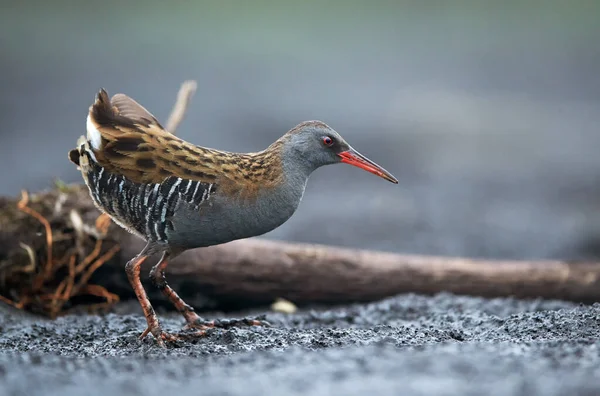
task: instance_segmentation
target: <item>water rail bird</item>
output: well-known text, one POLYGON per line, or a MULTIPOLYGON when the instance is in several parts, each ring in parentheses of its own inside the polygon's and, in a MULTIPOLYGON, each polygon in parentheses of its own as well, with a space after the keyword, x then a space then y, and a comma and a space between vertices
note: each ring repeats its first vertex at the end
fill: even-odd
MULTIPOLYGON (((338 163, 354 165, 394 183, 399 183, 390 173, 352 148, 337 132, 321 121, 305 121, 294 127, 264 150, 250 153, 234 153, 198 146, 183 140, 165 130, 153 115, 126 94, 116 94, 111 99, 103 88, 89 109, 86 126, 87 135, 79 138, 75 149, 69 151, 69 159, 78 166, 95 205, 116 223, 144 240, 146 244, 142 251, 125 265, 126 273, 145 315, 148 325, 141 338, 151 333, 160 345, 179 338, 163 330, 140 280, 140 265, 151 255, 160 254, 161 258, 150 272, 151 280, 186 319, 186 329, 201 331, 214 326, 214 322, 205 322, 177 294, 167 283, 164 274, 169 261, 186 250, 220 244, 239 239, 262 235, 280 226, 292 216, 301 201, 309 175, 321 166, 338 163)), ((245 324, 257 324, 252 320, 245 324)))

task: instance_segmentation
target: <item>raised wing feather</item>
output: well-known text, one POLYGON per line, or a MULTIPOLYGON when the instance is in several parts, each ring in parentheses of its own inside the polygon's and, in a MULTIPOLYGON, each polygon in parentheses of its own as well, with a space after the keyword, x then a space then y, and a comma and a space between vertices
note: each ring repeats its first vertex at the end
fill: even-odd
POLYGON ((185 141, 166 131, 153 115, 131 98, 123 94, 117 94, 110 100, 105 90, 100 90, 95 102, 90 108, 87 124, 87 135, 97 162, 109 172, 119 174, 137 183, 158 183, 170 176, 175 176, 183 179, 212 182, 217 178, 218 174, 213 166, 216 151, 196 146, 185 141))

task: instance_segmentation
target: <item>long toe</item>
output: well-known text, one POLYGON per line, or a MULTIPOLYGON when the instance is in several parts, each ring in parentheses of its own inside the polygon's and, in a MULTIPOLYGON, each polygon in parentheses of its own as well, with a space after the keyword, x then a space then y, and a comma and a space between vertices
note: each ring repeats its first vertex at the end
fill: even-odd
POLYGON ((270 326, 270 323, 263 319, 242 318, 240 319, 221 319, 213 321, 214 327, 227 329, 228 328, 239 327, 262 326, 270 326))
POLYGON ((190 330, 194 329, 198 330, 205 331, 211 328, 215 328, 228 329, 236 327, 263 326, 270 326, 270 323, 264 320, 253 319, 249 318, 235 319, 223 319, 208 321, 206 321, 198 317, 196 320, 189 322, 184 326, 184 330, 190 330))
POLYGON ((181 338, 179 337, 163 331, 159 331, 161 332, 157 335, 155 335, 155 338, 158 345, 163 348, 167 348, 165 343, 173 343, 181 340, 181 338))
POLYGON ((147 327, 141 334, 139 337, 140 340, 144 338, 149 334, 151 330, 150 331, 150 327, 147 327))
POLYGON ((180 338, 176 336, 169 333, 163 331, 159 328, 152 331, 148 326, 145 331, 140 335, 139 339, 143 339, 145 337, 150 333, 152 333, 158 345, 162 347, 166 347, 165 342, 175 342, 180 340, 180 338))
POLYGON ((213 321, 204 321, 204 320, 200 318, 196 319, 197 320, 187 322, 187 323, 183 328, 184 331, 189 331, 196 330, 205 331, 211 328, 214 328, 215 326, 213 321))
POLYGON ((157 338, 157 340, 159 340, 169 342, 175 342, 180 340, 180 337, 179 337, 163 331, 161 331, 161 332, 157 338))

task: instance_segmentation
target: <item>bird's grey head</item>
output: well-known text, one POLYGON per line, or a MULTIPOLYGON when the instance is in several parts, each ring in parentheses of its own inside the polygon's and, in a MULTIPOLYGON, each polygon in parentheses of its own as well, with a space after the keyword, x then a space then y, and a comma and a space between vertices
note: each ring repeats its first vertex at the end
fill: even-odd
POLYGON ((287 158, 295 162, 294 166, 301 166, 312 172, 316 169, 322 166, 341 162, 340 152, 347 151, 350 147, 340 135, 334 130, 323 122, 317 121, 306 121, 296 126, 285 135, 283 140, 284 144, 284 158, 287 158))
POLYGON ((294 171, 301 171, 307 176, 321 166, 343 162, 356 166, 382 177, 391 182, 397 183, 396 179, 384 169, 359 153, 350 146, 340 134, 326 124, 320 121, 305 121, 295 127, 283 136, 281 140, 283 144, 282 150, 284 167, 294 171))

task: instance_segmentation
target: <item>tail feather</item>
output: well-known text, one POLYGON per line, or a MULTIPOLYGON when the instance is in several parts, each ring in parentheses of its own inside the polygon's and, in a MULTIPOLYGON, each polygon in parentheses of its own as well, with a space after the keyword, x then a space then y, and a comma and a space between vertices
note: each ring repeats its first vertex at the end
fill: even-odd
POLYGON ((109 99, 108 93, 102 88, 97 95, 95 102, 90 108, 87 121, 88 138, 91 142, 94 149, 99 150, 104 140, 112 140, 117 139, 128 132, 133 130, 139 132, 144 128, 156 127, 164 129, 153 115, 133 99, 124 94, 115 94, 112 99, 109 99))
POLYGON ((119 93, 112 96, 111 103, 121 117, 132 119, 131 120, 140 124, 146 124, 150 123, 160 125, 157 119, 146 109, 132 98, 122 93, 119 93))
POLYGON ((83 173, 90 168, 89 164, 96 164, 112 173, 122 175, 135 182, 143 183, 153 180, 163 180, 165 176, 164 166, 157 166, 156 159, 164 150, 162 144, 167 141, 174 141, 178 139, 165 130, 151 113, 131 98, 123 94, 116 94, 111 99, 103 88, 97 95, 95 101, 89 109, 86 122, 87 136, 80 138, 77 144, 77 148, 69 152, 69 159, 78 166, 83 173))
POLYGON ((73 149, 68 152, 68 156, 69 160, 77 166, 79 167, 80 165, 80 153, 78 149, 76 148, 74 149, 73 149))
POLYGON ((151 131, 158 133, 167 133, 154 116, 136 101, 124 94, 116 94, 110 100, 107 91, 101 89, 97 95, 95 102, 90 108, 86 123, 88 139, 94 151, 114 150, 135 151, 139 145, 143 143, 143 136, 151 131))
POLYGON ((83 169, 88 168, 90 160, 95 160, 94 154, 90 147, 90 143, 85 136, 80 136, 77 141, 77 147, 69 151, 68 156, 69 160, 79 167, 77 168, 83 169))

